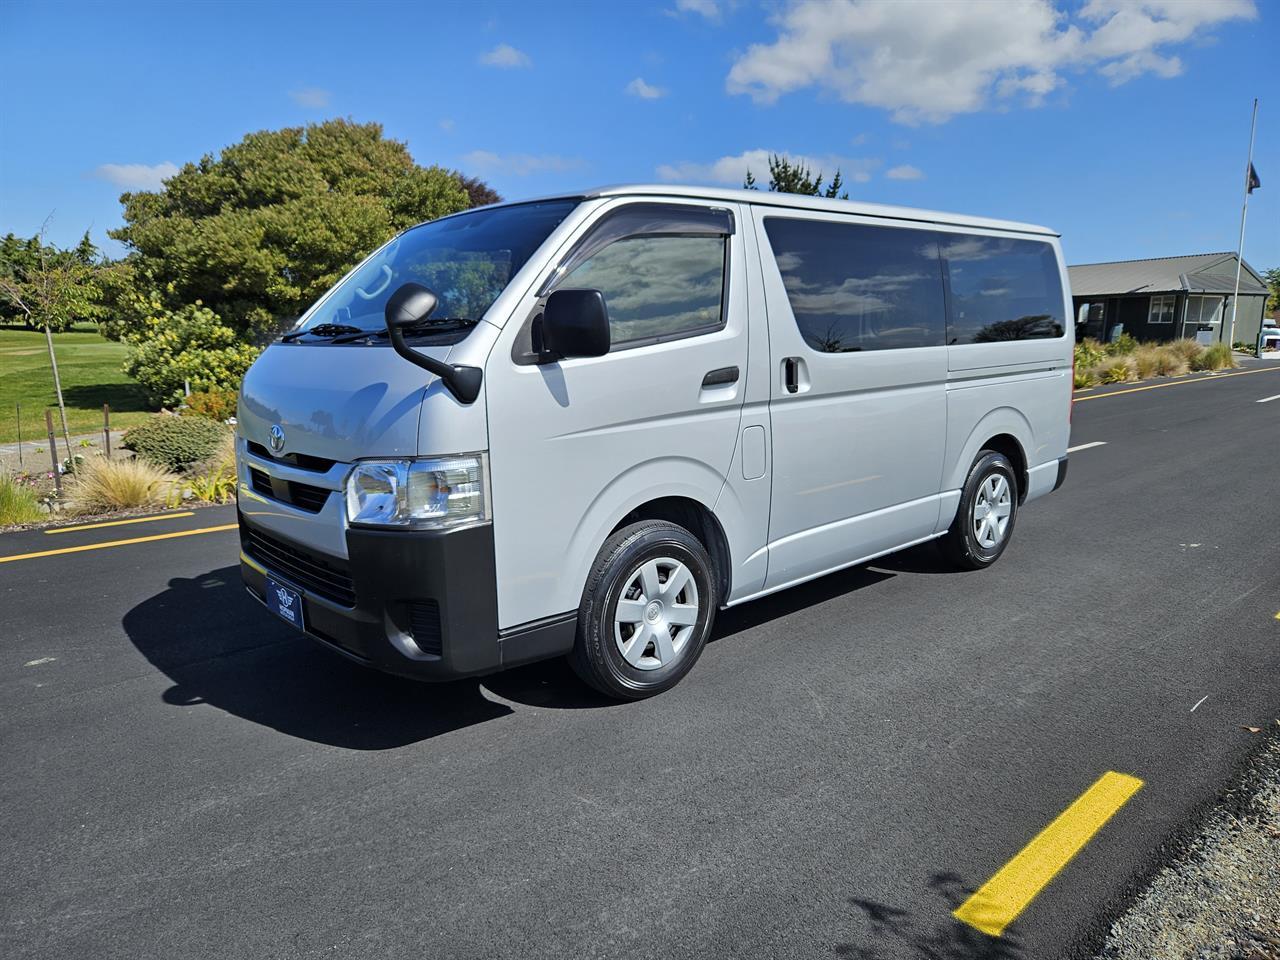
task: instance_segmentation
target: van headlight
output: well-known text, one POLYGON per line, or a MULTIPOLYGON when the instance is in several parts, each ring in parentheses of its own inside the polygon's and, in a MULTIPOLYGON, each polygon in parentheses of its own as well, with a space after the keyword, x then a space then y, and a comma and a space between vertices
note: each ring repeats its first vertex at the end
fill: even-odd
POLYGON ((345 495, 348 522, 359 525, 432 529, 482 522, 489 520, 485 454, 474 454, 465 456, 379 461, 360 461, 347 478, 345 495))

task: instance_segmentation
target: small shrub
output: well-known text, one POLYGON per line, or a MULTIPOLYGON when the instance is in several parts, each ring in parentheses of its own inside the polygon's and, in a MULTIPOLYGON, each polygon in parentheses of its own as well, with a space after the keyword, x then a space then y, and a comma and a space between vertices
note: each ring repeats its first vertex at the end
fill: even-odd
POLYGON ((102 457, 89 461, 75 480, 68 484, 68 498, 76 511, 83 513, 100 513, 112 510, 163 505, 170 501, 177 478, 161 467, 140 458, 113 460, 102 457))
POLYGON ((1192 363, 1193 369, 1199 371, 1210 371, 1224 369, 1230 369, 1236 365, 1230 349, 1225 343, 1214 343, 1205 349, 1192 363))
POLYGON ((1124 357, 1102 367, 1101 382, 1105 384, 1114 384, 1127 382, 1133 378, 1133 369, 1128 359, 1124 357))
POLYGON ((1169 346, 1160 346, 1155 352, 1157 364, 1156 374, 1162 376, 1180 376, 1186 374, 1189 370, 1189 363, 1179 351, 1169 346))
POLYGON ((1103 345, 1098 341, 1091 338, 1086 338, 1075 345, 1075 362, 1077 369, 1092 368, 1107 359, 1107 353, 1103 345))
POLYGON ((1190 366, 1203 350, 1202 346, 1192 339, 1183 338, 1174 341, 1168 345, 1170 349, 1174 351, 1186 361, 1190 366))
POLYGON ((1125 331, 1105 346, 1106 351, 1109 356, 1126 356, 1133 353, 1138 347, 1138 342, 1133 336, 1125 331))
POLYGON ((0 473, 0 526, 24 524, 37 522, 45 517, 36 494, 30 487, 19 484, 13 477, 6 473, 0 473))
POLYGON ((237 392, 216 387, 205 390, 192 392, 185 400, 185 406, 181 414, 188 416, 198 416, 221 423, 236 416, 237 408, 237 392))
POLYGON ((237 480, 236 474, 234 437, 228 434, 216 454, 191 473, 185 485, 195 499, 211 503, 225 503, 235 496, 237 480))
POLYGON ((213 456, 230 432, 226 426, 201 417, 183 417, 161 414, 148 419, 125 433, 122 446, 157 465, 172 470, 205 460, 213 456))
POLYGON ((1098 379, 1094 371, 1089 368, 1077 366, 1074 372, 1074 387, 1077 389, 1083 389, 1097 385, 1098 379))
POLYGON ((1137 378, 1141 380, 1151 378, 1157 374, 1159 365, 1158 348, 1147 345, 1135 350, 1132 355, 1132 360, 1137 378))

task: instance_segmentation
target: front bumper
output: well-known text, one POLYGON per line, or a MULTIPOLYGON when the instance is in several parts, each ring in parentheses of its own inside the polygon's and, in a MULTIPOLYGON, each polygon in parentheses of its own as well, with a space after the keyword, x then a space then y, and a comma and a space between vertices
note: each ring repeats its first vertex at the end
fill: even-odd
POLYGON ((301 593, 306 633, 345 656, 382 671, 423 680, 445 680, 494 672, 509 666, 566 652, 572 647, 573 632, 563 623, 499 635, 493 533, 488 524, 445 531, 387 531, 350 528, 346 531, 348 559, 326 556, 261 529, 239 514, 242 578, 249 593, 263 603, 268 577, 301 593))

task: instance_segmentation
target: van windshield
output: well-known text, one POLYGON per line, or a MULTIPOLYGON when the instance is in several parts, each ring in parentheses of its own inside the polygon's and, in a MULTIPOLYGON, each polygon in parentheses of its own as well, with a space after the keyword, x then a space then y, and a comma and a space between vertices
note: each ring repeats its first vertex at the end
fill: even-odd
POLYGON ((405 282, 424 284, 436 294, 439 302, 426 326, 410 336, 440 343, 458 342, 478 322, 513 277, 578 202, 572 199, 477 210, 437 220, 409 229, 378 250, 305 315, 299 325, 284 337, 287 341, 301 337, 307 342, 361 339, 361 334, 385 334, 384 310, 387 300, 405 282))

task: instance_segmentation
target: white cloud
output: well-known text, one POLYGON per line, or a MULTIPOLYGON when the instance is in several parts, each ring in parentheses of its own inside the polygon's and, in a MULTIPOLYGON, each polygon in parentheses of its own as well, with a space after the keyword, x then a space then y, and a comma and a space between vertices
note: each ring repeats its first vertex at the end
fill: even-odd
POLYGON ((480 57, 479 62, 483 65, 506 69, 519 68, 527 68, 532 66, 531 58, 524 52, 506 43, 501 43, 480 57))
POLYGON ((503 173, 518 176, 547 172, 564 172, 580 168, 584 163, 578 158, 568 158, 552 154, 537 155, 525 154, 499 154, 484 150, 475 150, 461 157, 464 168, 483 173, 503 173))
POLYGON ((663 181, 694 182, 707 182, 740 188, 749 169, 762 187, 768 182, 770 156, 778 155, 795 164, 803 164, 814 174, 821 172, 828 183, 838 168, 847 183, 863 183, 870 180, 871 172, 879 163, 873 159, 848 158, 830 155, 808 156, 763 149, 752 149, 736 155, 722 157, 710 163, 684 162, 660 165, 655 173, 663 181))
POLYGON ((297 105, 311 109, 323 109, 329 105, 332 95, 330 91, 315 87, 306 87, 289 92, 290 97, 297 105))
POLYGON ((162 189, 164 180, 173 176, 179 172, 179 166, 167 161, 152 165, 136 163, 132 164, 102 164, 93 171, 93 175, 124 189, 140 191, 156 191, 162 189))
POLYGON ((1205 30, 1223 22, 1257 17, 1253 0, 1089 0, 1074 13, 1050 0, 968 0, 964 3, 931 3, 907 0, 799 0, 775 19, 779 35, 770 43, 754 44, 733 63, 725 85, 731 93, 748 94, 761 103, 772 103, 785 94, 812 87, 833 92, 843 100, 883 108, 901 123, 942 122, 955 115, 983 110, 995 101, 1019 98, 1034 107, 1063 84, 1063 71, 1093 68, 1115 85, 1147 73, 1164 78, 1181 72, 1182 62, 1165 47, 1205 39, 1205 30))
POLYGON ((888 169, 885 173, 885 178, 896 180, 919 180, 924 178, 924 174, 920 169, 908 164, 903 164, 888 169))
POLYGON ((636 97, 649 100, 658 99, 666 95, 667 90, 647 83, 642 77, 636 77, 625 87, 625 92, 636 97))

